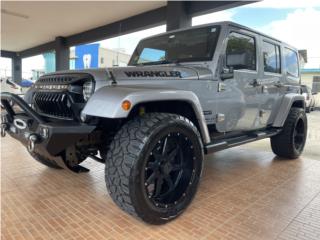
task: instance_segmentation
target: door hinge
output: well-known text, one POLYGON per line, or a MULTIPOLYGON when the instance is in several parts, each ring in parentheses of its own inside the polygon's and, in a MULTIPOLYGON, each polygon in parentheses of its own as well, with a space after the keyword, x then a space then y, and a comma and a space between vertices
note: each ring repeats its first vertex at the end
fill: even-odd
POLYGON ((218 92, 221 92, 226 90, 226 84, 221 82, 218 84, 218 92))

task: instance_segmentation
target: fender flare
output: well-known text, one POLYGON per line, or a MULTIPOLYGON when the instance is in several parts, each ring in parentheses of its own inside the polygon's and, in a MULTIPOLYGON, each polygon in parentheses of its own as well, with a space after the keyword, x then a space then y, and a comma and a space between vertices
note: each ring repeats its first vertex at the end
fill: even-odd
POLYGON ((127 118, 131 111, 124 111, 121 106, 122 102, 126 100, 130 101, 132 105, 131 109, 138 104, 146 102, 174 100, 186 102, 190 104, 196 116, 199 125, 202 138, 205 144, 210 143, 210 138, 208 129, 200 102, 198 98, 193 92, 189 91, 173 89, 156 88, 140 86, 105 86, 96 91, 91 98, 90 98, 82 111, 82 114, 90 116, 115 119, 120 118, 127 118))
POLYGON ((303 107, 305 110, 305 101, 303 96, 299 94, 295 93, 289 93, 284 95, 279 107, 278 112, 276 116, 272 126, 275 127, 282 127, 284 124, 286 120, 290 110, 294 103, 295 102, 301 102, 303 103, 303 107))

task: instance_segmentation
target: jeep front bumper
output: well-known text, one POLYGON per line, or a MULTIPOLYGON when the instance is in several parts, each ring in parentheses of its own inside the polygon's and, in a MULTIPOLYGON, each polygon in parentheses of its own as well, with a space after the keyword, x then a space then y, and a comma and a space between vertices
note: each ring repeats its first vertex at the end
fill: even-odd
POLYGON ((44 157, 50 161, 54 162, 59 166, 65 168, 69 168, 63 159, 62 154, 66 148, 75 144, 80 140, 87 137, 97 127, 90 125, 65 121, 50 122, 46 120, 36 112, 20 97, 14 94, 5 92, 1 94, 1 104, 5 111, 1 115, 1 136, 4 137, 7 133, 14 138, 21 142, 25 146, 26 146, 29 152, 34 152, 44 157), (16 107, 12 107, 11 101, 16 107))

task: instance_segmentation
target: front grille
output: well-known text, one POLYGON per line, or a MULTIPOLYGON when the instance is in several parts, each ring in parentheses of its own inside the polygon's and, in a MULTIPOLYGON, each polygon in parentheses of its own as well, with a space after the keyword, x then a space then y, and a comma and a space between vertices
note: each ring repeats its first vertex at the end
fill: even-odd
POLYGON ((92 75, 85 73, 54 73, 56 74, 46 75, 41 77, 36 83, 34 87, 35 91, 33 98, 33 102, 35 110, 40 114, 51 118, 55 118, 73 120, 79 121, 80 117, 80 113, 85 103, 83 96, 83 84, 89 80, 93 81, 92 75))
POLYGON ((36 92, 34 95, 34 102, 36 106, 36 109, 40 114, 48 116, 52 116, 57 118, 68 119, 72 119, 74 118, 74 114, 72 109, 72 105, 67 93, 65 92, 36 92))

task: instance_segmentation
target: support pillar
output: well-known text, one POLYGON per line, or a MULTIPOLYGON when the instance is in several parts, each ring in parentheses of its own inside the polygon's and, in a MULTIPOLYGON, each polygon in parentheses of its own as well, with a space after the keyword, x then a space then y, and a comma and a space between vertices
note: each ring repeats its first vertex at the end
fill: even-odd
POLYGON ((16 55, 12 58, 12 80, 17 83, 20 83, 22 79, 22 62, 21 58, 18 54, 14 54, 16 55))
POLYGON ((192 22, 192 17, 188 14, 187 10, 188 2, 186 1, 167 1, 167 24, 166 22, 167 31, 169 31, 187 27, 190 27, 192 22))
POLYGON ((68 70, 69 68, 69 56, 70 52, 69 50, 69 46, 67 46, 66 41, 64 37, 56 37, 55 42, 55 53, 56 67, 56 71, 64 70, 68 70))

